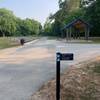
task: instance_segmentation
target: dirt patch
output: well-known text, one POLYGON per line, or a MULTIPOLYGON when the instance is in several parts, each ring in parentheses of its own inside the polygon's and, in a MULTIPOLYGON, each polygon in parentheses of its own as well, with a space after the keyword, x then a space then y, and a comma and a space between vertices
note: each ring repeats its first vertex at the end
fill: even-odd
MULTIPOLYGON (((100 57, 97 57, 95 60, 81 63, 77 65, 73 66, 64 72, 65 73, 61 75, 61 100, 100 100, 100 73, 98 73, 94 71, 95 67, 99 65, 100 67, 100 59, 99 59, 100 57)), ((55 94, 56 92, 56 87, 55 89, 56 85, 55 80, 51 80, 53 81, 50 81, 41 88, 37 93, 33 94, 31 100, 56 100, 55 94)))
MULTIPOLYGON (((8 64, 20 64, 24 63, 33 59, 34 60, 35 58, 35 60, 39 59, 43 59, 48 58, 53 56, 54 55, 50 54, 48 50, 44 48, 36 48, 28 49, 18 52, 17 51, 16 52, 17 48, 11 48, 13 49, 9 49, 0 51, 0 61, 3 62, 4 62, 8 64)), ((19 49, 21 49, 20 47, 19 49)))

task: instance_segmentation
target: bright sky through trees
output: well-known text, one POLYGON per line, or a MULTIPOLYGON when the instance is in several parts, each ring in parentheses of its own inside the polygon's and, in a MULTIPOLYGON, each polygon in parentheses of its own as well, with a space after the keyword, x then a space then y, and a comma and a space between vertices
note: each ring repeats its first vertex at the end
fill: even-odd
POLYGON ((33 18, 39 21, 43 24, 48 16, 49 16, 50 13, 55 13, 58 9, 58 0, 0 0, 0 8, 6 8, 13 11, 15 15, 19 17, 24 18, 28 17, 29 18, 33 18))

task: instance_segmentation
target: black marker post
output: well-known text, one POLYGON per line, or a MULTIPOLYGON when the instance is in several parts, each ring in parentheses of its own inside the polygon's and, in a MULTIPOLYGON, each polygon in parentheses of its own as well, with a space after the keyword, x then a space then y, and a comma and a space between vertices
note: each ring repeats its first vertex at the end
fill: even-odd
POLYGON ((62 60, 70 61, 74 59, 73 55, 74 57, 73 53, 58 53, 60 52, 56 53, 56 100, 60 100, 60 62, 61 60, 64 61, 62 60))
POLYGON ((60 100, 60 64, 61 54, 60 53, 56 53, 56 58, 57 56, 56 61, 56 100, 60 100))

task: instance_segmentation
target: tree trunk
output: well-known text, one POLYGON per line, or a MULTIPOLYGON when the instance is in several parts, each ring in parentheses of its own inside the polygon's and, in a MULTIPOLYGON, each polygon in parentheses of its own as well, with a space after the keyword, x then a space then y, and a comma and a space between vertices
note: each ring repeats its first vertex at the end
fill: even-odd
POLYGON ((5 33, 3 32, 2 31, 2 36, 5 37, 5 33))

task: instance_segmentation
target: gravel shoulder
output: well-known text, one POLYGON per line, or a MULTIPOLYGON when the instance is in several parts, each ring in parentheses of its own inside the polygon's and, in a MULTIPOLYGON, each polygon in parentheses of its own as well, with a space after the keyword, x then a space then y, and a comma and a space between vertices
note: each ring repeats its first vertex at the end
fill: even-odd
MULTIPOLYGON (((64 72, 61 76, 61 100, 100 100, 100 73, 98 73, 94 72, 94 68, 99 65, 100 68, 100 56, 98 56, 94 58, 93 59, 93 55, 90 60, 78 63, 78 64, 72 66, 64 72)), ((55 94, 56 92, 56 80, 54 79, 43 85, 41 89, 36 93, 31 96, 31 100, 56 100, 55 94)))

